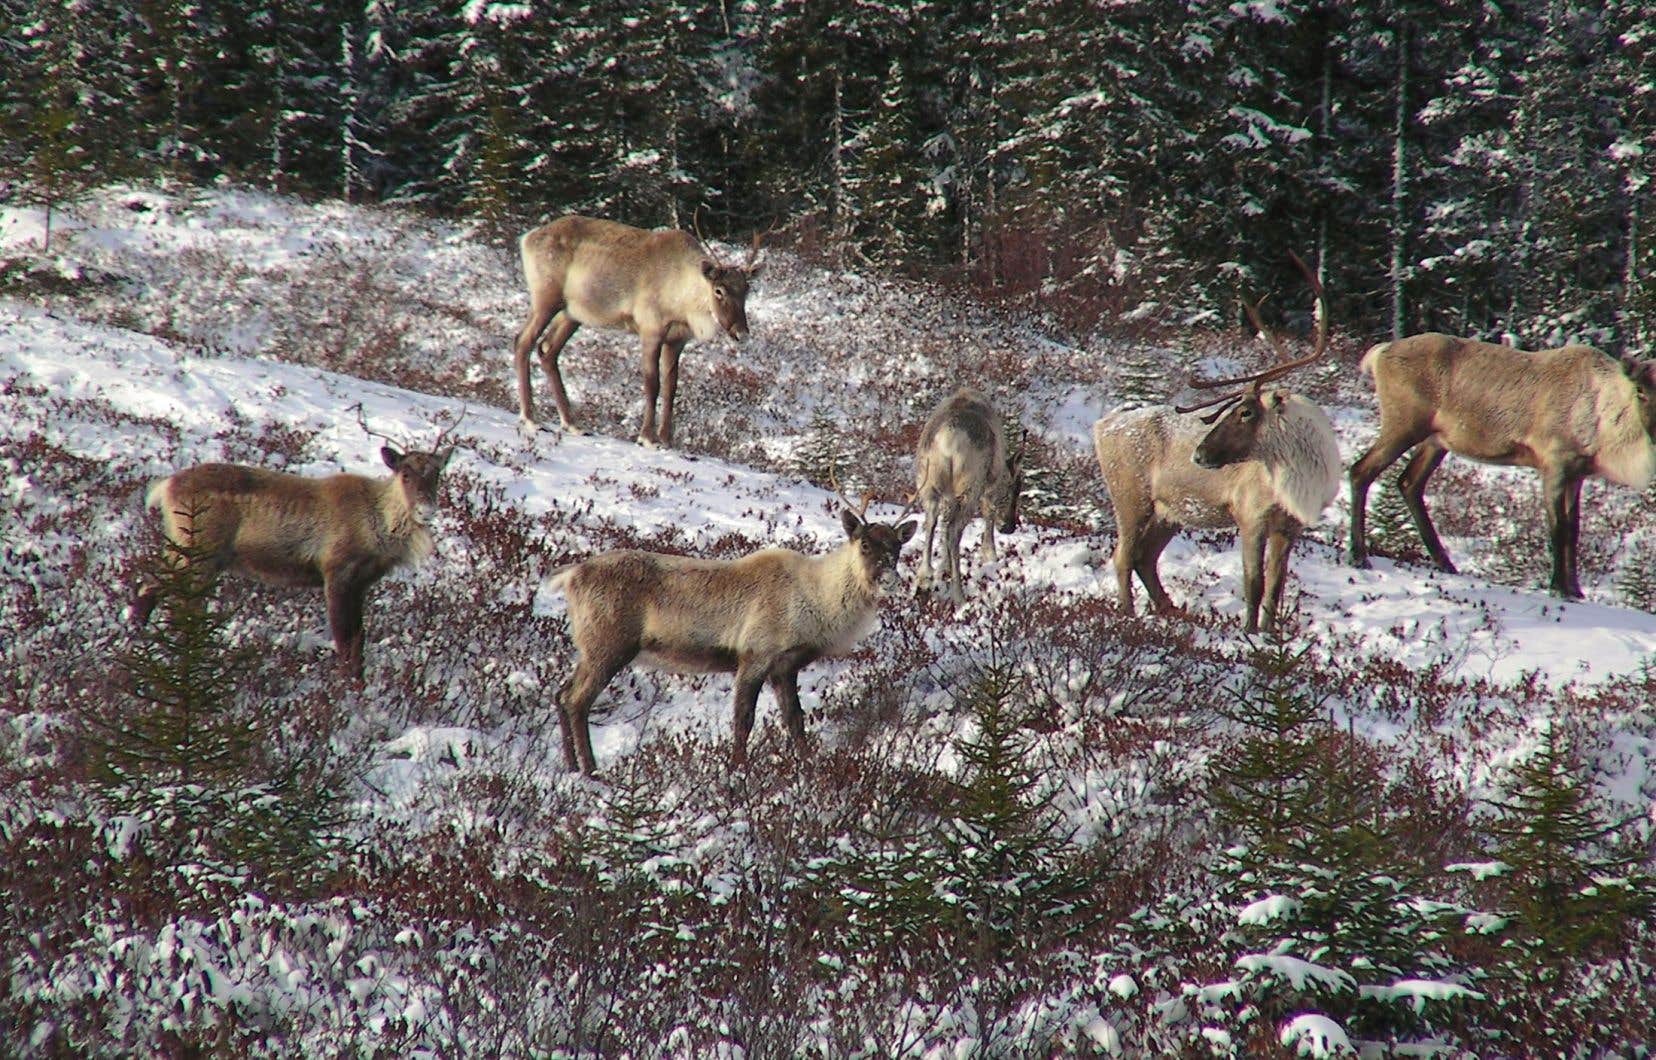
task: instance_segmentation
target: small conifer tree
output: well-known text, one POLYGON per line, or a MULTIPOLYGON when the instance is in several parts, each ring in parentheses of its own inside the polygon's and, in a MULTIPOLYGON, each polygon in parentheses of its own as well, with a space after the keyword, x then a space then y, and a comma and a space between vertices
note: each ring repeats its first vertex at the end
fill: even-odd
POLYGON ((816 485, 831 488, 836 485, 850 496, 864 484, 854 480, 853 469, 858 466, 857 454, 847 445, 845 428, 826 409, 818 408, 813 413, 804 438, 794 453, 790 468, 793 473, 816 485))
MULTIPOLYGON (((205 861, 233 874, 256 869, 267 889, 292 883, 306 888, 328 873, 335 832, 342 815, 337 765, 327 748, 280 749, 280 719, 256 705, 238 702, 238 687, 255 667, 252 652, 227 644, 227 628, 235 613, 216 594, 217 578, 206 549, 187 534, 182 542, 165 541, 160 557, 145 571, 158 590, 156 611, 116 662, 126 679, 129 704, 88 720, 90 778, 112 813, 135 820, 150 845, 151 862, 205 861)), ((205 507, 194 502, 183 524, 196 523, 205 507)))
POLYGON ((1656 906, 1656 882, 1640 867, 1637 855, 1606 853, 1602 849, 1622 825, 1605 822, 1595 807, 1584 764, 1572 741, 1550 726, 1535 754, 1514 766, 1507 791, 1495 804, 1498 816, 1490 823, 1491 854, 1506 866, 1499 890, 1522 933, 1521 948, 1539 960, 1579 955, 1624 929, 1631 921, 1648 917, 1656 906))
MULTIPOLYGON (((252 666, 249 652, 227 648, 225 632, 235 613, 216 598, 217 577, 206 549, 188 535, 182 543, 165 539, 161 558, 147 566, 146 574, 158 591, 156 612, 118 662, 129 679, 129 693, 140 707, 105 723, 94 777, 117 802, 141 788, 157 785, 202 785, 224 781, 241 772, 258 738, 230 709, 237 684, 252 666)), ((186 526, 205 510, 196 502, 184 521, 186 526)))
POLYGON ((1395 482, 1389 478, 1382 480, 1378 489, 1371 490, 1367 510, 1367 531, 1370 548, 1377 553, 1396 558, 1414 559, 1424 557, 1423 548, 1406 503, 1395 482))
POLYGON ((1071 841, 1058 814, 1042 800, 1039 776, 1028 764, 1031 747, 1022 682, 1010 668, 994 664, 984 668, 962 698, 974 731, 956 741, 955 748, 964 770, 956 786, 953 814, 941 824, 940 848, 950 872, 937 885, 969 930, 978 954, 988 959, 1060 930, 1097 876, 1071 841))
POLYGON ((1618 574, 1616 582, 1618 595, 1625 604, 1644 611, 1656 611, 1656 572, 1649 561, 1648 538, 1640 534, 1633 534, 1624 546, 1625 559, 1618 574))
POLYGON ((1373 1041, 1403 1040, 1428 1033, 1461 1004, 1479 997, 1443 949, 1451 906, 1421 899, 1414 890, 1427 873, 1398 855, 1380 780, 1356 761, 1356 741, 1326 723, 1322 698, 1299 682, 1304 656, 1276 642, 1255 653, 1257 684, 1219 712, 1241 728, 1241 738, 1216 769, 1210 800, 1220 820, 1237 838, 1214 865, 1219 884, 1215 899, 1220 946, 1234 953, 1245 1003, 1229 1015, 1246 1032, 1259 1017, 1280 1021, 1311 1009, 1337 1021, 1350 1035, 1373 1041))
POLYGON ((1115 388, 1116 408, 1125 410, 1160 404, 1168 401, 1169 379, 1167 367, 1159 351, 1147 347, 1134 345, 1121 353, 1116 363, 1115 388))

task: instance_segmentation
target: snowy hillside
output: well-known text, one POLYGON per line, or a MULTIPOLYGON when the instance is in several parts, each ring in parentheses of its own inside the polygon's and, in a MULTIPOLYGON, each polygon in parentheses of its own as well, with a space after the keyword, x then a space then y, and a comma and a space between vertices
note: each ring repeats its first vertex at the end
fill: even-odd
MULTIPOLYGON (((1317 1036, 1475 1044, 1501 1020, 1479 1014, 1511 984, 1483 976, 1475 943, 1420 936, 1418 950, 1449 954, 1374 985, 1314 944, 1150 943, 1144 932, 1170 903, 1268 929, 1258 893, 1225 905, 1219 851, 1241 827, 1206 795, 1250 733, 1233 708, 1276 687, 1240 631, 1240 558, 1224 535, 1181 536, 1164 555, 1162 575, 1187 616, 1126 618, 1114 606, 1113 527, 1087 443, 1091 420, 1120 401, 1165 398, 1191 363, 1255 362, 1234 335, 1192 335, 1185 351, 1102 343, 1082 349, 931 289, 823 269, 778 251, 750 303, 751 341, 694 345, 685 356, 677 453, 632 445, 639 409, 634 339, 582 330, 564 355, 565 377, 588 434, 517 437, 509 342, 527 307, 510 250, 408 215, 224 191, 184 196, 117 187, 56 224, 52 253, 39 255, 40 215, 0 211, 0 256, 13 262, 0 297, 0 468, 7 511, 3 558, 0 840, 18 873, 6 1015, 33 1053, 210 1046, 272 1055, 499 1050, 509 1055, 1025 1055, 1303 1047, 1317 1036), (372 428, 417 446, 465 409, 431 562, 382 582, 369 597, 365 686, 336 678, 320 595, 226 581, 229 642, 257 653, 236 701, 273 721, 276 757, 326 756, 346 803, 320 884, 265 881, 254 859, 199 878, 139 847, 169 818, 120 813, 90 797, 86 723, 130 711, 117 658, 133 640, 124 616, 141 562, 157 546, 137 501, 147 480, 191 463, 227 459, 308 474, 382 471, 350 406, 359 403, 372 428), (821 553, 840 541, 835 498, 803 478, 825 455, 889 517, 910 485, 913 441, 928 409, 961 381, 981 386, 1031 430, 1030 463, 1045 472, 1036 511, 986 570, 969 555, 966 608, 902 596, 854 656, 807 667, 800 683, 816 757, 787 755, 770 693, 762 694, 753 766, 728 771, 730 679, 631 671, 610 684, 595 720, 596 782, 564 772, 552 697, 571 666, 561 601, 538 585, 555 565, 620 545, 725 557, 776 544, 821 553), (970 931, 930 936, 877 900, 905 864, 945 908, 977 908, 925 873, 928 836, 979 774, 996 716, 982 708, 984 688, 1015 688, 1017 757, 1050 846, 1021 846, 1020 871, 1087 878, 1086 918, 1014 923, 992 958, 970 931), (110 865, 56 892, 52 873, 89 850, 110 865), (1421 1015, 1412 1036, 1369 1011, 1393 1003, 1421 1015), (1334 985, 1291 989, 1290 954, 1334 985)), ((1564 732, 1600 807, 1646 855, 1656 818, 1656 616, 1634 608, 1656 523, 1649 500, 1596 483, 1587 487, 1582 553, 1589 603, 1565 605, 1544 594, 1545 542, 1534 476, 1450 461, 1433 486, 1434 513, 1465 576, 1385 559, 1363 572, 1342 565, 1344 496, 1292 559, 1286 688, 1315 702, 1316 744, 1365 776, 1414 871, 1410 893, 1466 914, 1450 934, 1475 940, 1484 896, 1452 863, 1490 861, 1479 827, 1522 764, 1564 732)), ((1348 463, 1375 432, 1352 337, 1302 384, 1331 410, 1348 463)), ((1650 940, 1641 936, 1615 978, 1583 955, 1574 989, 1634 1016, 1650 940)), ((1021 876, 997 900, 1034 909, 1044 884, 1021 876)), ((1370 509, 1383 543, 1412 554, 1419 543, 1370 509)))

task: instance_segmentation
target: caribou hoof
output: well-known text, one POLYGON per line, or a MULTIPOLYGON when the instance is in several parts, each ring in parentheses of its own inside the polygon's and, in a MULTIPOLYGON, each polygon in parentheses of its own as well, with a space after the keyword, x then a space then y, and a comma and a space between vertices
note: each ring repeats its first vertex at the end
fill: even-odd
POLYGON ((657 439, 653 436, 640 433, 635 439, 637 444, 646 448, 653 449, 660 449, 661 445, 657 439))
POLYGON ((566 434, 574 436, 584 436, 587 432, 582 428, 571 422, 565 421, 561 423, 561 430, 566 434))
POLYGON ((1348 564, 1355 569, 1365 570, 1372 569, 1372 563, 1367 555, 1348 555, 1348 564))
POLYGON ((539 425, 532 419, 525 417, 520 417, 518 424, 518 432, 521 437, 526 440, 533 440, 535 436, 540 430, 539 425))

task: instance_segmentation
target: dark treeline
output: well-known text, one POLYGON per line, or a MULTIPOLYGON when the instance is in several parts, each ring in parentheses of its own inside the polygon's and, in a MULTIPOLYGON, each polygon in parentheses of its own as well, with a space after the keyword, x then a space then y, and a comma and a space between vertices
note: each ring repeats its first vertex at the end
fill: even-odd
POLYGON ((221 177, 311 195, 418 203, 437 211, 476 215, 506 231, 572 209, 643 224, 691 224, 731 238, 784 222, 852 262, 973 280, 984 291, 1026 299, 1078 327, 1223 320, 1236 287, 1291 290, 1290 248, 1318 257, 1345 331, 1506 333, 1531 346, 1572 338, 1647 352, 1653 301, 1650 170, 1656 141, 1656 0, 1396 0, 1359 4, 1170 0, 884 3, 873 0, 574 0, 524 3, 265 0, 234 4, 147 0, 0 0, 1 161, 33 196, 59 197, 90 181, 132 176, 221 177))

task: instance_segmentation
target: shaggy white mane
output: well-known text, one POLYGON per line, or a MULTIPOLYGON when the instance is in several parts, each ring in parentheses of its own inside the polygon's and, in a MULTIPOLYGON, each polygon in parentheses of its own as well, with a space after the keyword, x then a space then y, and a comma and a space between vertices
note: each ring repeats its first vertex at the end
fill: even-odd
POLYGON ((1331 423, 1320 408, 1300 395, 1278 392, 1281 415, 1271 418, 1257 441, 1255 455, 1268 469, 1279 504, 1304 526, 1319 522, 1323 510, 1337 494, 1342 476, 1341 458, 1331 423))

